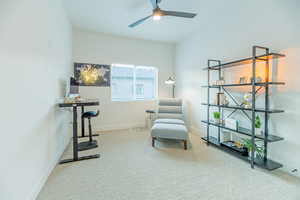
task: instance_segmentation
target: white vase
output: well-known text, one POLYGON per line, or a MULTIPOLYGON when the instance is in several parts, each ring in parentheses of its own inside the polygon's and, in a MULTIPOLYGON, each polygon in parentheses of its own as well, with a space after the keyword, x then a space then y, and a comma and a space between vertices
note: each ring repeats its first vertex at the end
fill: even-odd
POLYGON ((255 128, 255 135, 262 135, 263 134, 262 129, 263 128, 255 128))
POLYGON ((220 121, 222 120, 218 119, 215 118, 214 121, 216 124, 220 124, 220 121))
MULTIPOLYGON (((261 160, 262 159, 255 150, 254 154, 254 158, 257 160, 261 160)), ((248 157, 250 161, 251 159, 251 151, 247 152, 249 153, 248 157)))

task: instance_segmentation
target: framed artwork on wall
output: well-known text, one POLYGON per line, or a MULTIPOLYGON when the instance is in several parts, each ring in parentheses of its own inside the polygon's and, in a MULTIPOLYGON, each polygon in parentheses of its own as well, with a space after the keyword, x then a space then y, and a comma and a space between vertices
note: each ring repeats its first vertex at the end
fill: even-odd
POLYGON ((110 87, 110 69, 110 65, 95 64, 83 63, 74 63, 74 74, 75 78, 79 81, 80 86, 89 86, 106 87, 110 87))

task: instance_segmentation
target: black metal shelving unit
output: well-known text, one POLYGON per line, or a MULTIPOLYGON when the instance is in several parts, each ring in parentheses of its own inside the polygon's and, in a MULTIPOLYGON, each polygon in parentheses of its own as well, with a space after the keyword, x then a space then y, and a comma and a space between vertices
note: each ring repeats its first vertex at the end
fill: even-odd
POLYGON ((277 142, 282 140, 284 138, 269 134, 269 115, 275 113, 281 113, 285 111, 281 110, 275 109, 270 109, 269 88, 273 85, 283 85, 286 83, 280 82, 270 82, 269 78, 270 68, 269 60, 285 57, 285 55, 276 53, 271 53, 269 48, 258 46, 253 46, 252 51, 252 57, 237 60, 225 63, 223 63, 219 60, 208 60, 208 67, 203 69, 207 71, 207 86, 201 86, 207 88, 207 103, 203 103, 201 104, 207 106, 207 120, 201 121, 207 125, 207 136, 202 138, 208 145, 212 145, 241 159, 251 163, 251 167, 254 168, 254 165, 270 170, 274 170, 282 167, 283 165, 268 158, 268 143, 277 142), (265 78, 264 82, 256 82, 255 78, 250 83, 234 84, 212 85, 210 84, 211 72, 214 71, 218 72, 219 79, 221 79, 222 70, 229 68, 248 64, 252 64, 252 77, 257 77, 256 76, 256 69, 259 62, 265 62, 265 78), (254 150, 250 152, 250 158, 241 155, 221 145, 220 138, 221 130, 223 129, 228 130, 239 134, 251 137, 251 143, 255 146, 256 140, 261 140, 264 144, 264 159, 256 159, 254 150), (231 129, 220 123, 215 123, 210 120, 210 107, 216 107, 220 113, 224 109, 232 109, 233 111, 230 115, 239 110, 246 115, 251 122, 251 130, 245 128, 239 127, 235 130, 231 129), (252 108, 246 108, 239 104, 232 94, 226 89, 229 87, 242 87, 245 86, 251 87, 252 103, 252 108), (210 103, 210 99, 211 89, 216 89, 220 92, 223 92, 233 100, 236 105, 219 105, 210 103), (264 135, 255 135, 255 121, 256 113, 264 113, 264 135), (264 108, 256 108, 256 94, 264 87, 264 93, 265 103, 264 108), (218 127, 218 138, 210 136, 210 126, 218 127), (258 49, 266 51, 264 55, 257 55, 258 49), (250 117, 246 111, 251 112, 251 116, 250 117))

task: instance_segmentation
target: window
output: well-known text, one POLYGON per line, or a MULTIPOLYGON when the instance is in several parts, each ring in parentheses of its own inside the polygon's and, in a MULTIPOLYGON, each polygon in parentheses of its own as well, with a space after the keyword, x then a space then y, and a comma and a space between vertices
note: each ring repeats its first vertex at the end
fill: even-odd
POLYGON ((111 93, 113 101, 123 101, 146 100, 151 100, 157 98, 157 78, 158 72, 155 67, 145 67, 141 66, 125 65, 116 64, 112 65, 111 72, 111 93))
POLYGON ((157 69, 152 67, 136 67, 135 70, 135 79, 136 91, 135 89, 136 99, 139 100, 150 99, 154 99, 158 96, 156 95, 157 87, 157 69))
POLYGON ((136 97, 139 98, 143 98, 144 94, 144 84, 136 84, 136 97))

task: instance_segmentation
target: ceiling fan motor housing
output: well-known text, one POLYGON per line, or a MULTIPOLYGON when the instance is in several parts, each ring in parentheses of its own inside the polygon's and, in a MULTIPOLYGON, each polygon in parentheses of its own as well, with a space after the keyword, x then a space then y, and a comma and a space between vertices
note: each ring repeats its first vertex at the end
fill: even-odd
POLYGON ((157 8, 153 10, 153 15, 156 16, 164 16, 165 14, 158 6, 157 8))

